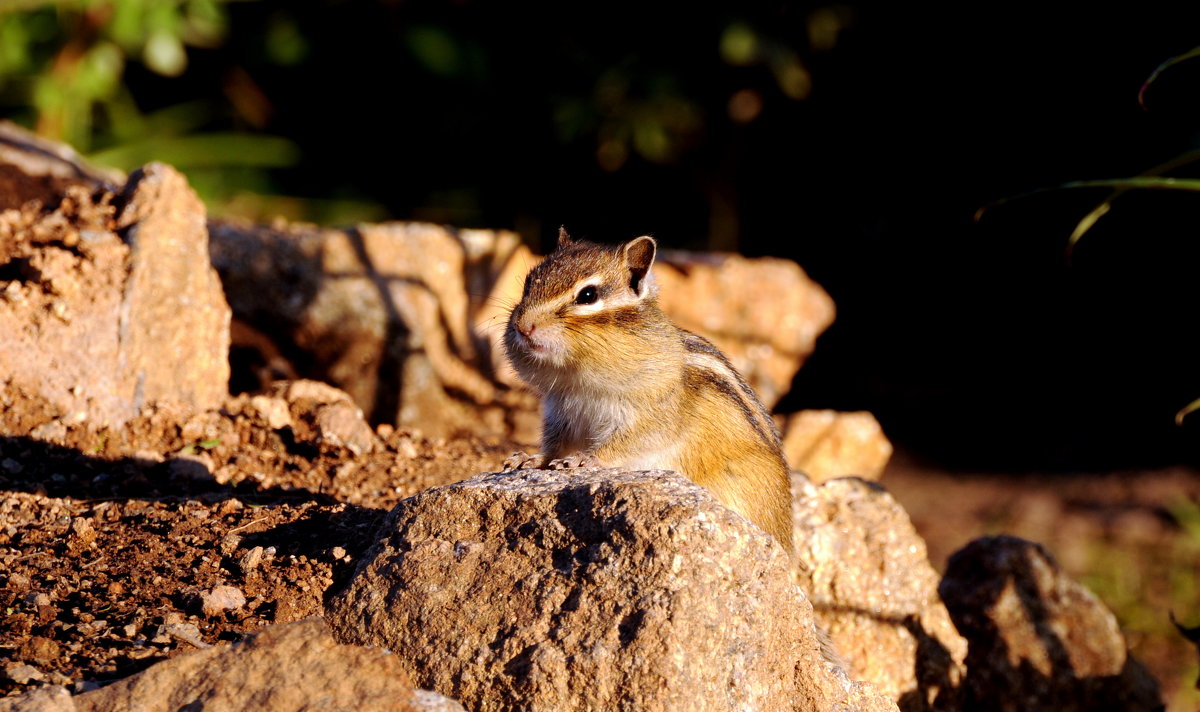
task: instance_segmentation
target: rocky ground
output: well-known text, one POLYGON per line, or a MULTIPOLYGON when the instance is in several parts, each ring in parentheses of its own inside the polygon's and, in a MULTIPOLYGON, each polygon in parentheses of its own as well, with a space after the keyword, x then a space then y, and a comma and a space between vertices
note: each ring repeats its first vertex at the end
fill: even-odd
POLYGON ((231 640, 268 623, 291 621, 320 613, 325 593, 352 570, 380 517, 398 501, 426 487, 494 468, 509 448, 476 440, 428 440, 410 432, 388 431, 375 451, 356 455, 348 447, 323 445, 300 427, 272 430, 245 397, 231 400, 219 416, 203 416, 190 428, 171 425, 177 413, 141 417, 120 435, 125 450, 135 445, 136 457, 113 456, 119 437, 83 432, 62 447, 22 438, 0 438, 0 608, 0 691, 10 695, 47 681, 84 687, 125 677, 175 653, 224 640, 231 640), (225 482, 210 476, 208 462, 225 482))
MULTIPOLYGON (((383 515, 398 501, 423 489, 493 469, 513 445, 474 439, 429 440, 415 433, 382 429, 381 444, 372 452, 356 455, 347 447, 319 443, 319 433, 290 425, 275 430, 245 396, 231 399, 218 417, 202 416, 181 428, 172 424, 177 412, 140 417, 120 436, 80 432, 69 446, 53 446, 21 438, 0 438, 0 562, 5 580, 0 588, 0 669, 6 670, 0 691, 14 695, 46 682, 87 687, 122 678, 180 652, 239 637, 269 623, 292 621, 320 613, 325 597, 349 576, 383 515), (133 448, 139 457, 114 457, 114 451, 133 448)), ((1105 582, 1138 582, 1151 610, 1175 609, 1182 620, 1190 613, 1162 569, 1177 565, 1186 547, 1199 545, 1159 503, 1200 496, 1200 473, 1178 470, 1132 476, 1033 478, 987 476, 955 477, 899 457, 882 480, 903 503, 930 546, 930 559, 941 569, 948 555, 976 535, 1004 531, 1044 542, 1070 573, 1092 584, 1118 612, 1136 618, 1122 621, 1134 652, 1164 684, 1168 699, 1188 700, 1196 662, 1190 646, 1165 623, 1121 605, 1105 582)), ((293 401, 289 412, 301 423, 308 403, 293 401)))

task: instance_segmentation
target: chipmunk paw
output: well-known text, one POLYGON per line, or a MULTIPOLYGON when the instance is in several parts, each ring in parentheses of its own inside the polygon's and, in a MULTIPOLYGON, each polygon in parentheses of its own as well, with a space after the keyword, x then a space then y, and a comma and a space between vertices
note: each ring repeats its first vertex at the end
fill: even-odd
POLYGON ((531 455, 519 450, 503 462, 502 471, 506 472, 521 469, 539 469, 546 465, 547 459, 542 453, 536 453, 531 455))
POLYGON ((566 457, 553 460, 549 462, 548 469, 564 469, 591 468, 604 467, 603 463, 596 457, 594 453, 586 452, 577 452, 566 457))

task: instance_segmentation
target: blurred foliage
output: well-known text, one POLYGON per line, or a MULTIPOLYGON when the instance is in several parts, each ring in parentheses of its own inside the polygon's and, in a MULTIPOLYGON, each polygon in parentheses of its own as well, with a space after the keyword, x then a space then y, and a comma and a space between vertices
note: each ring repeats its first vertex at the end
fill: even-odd
MULTIPOLYGON (((128 170, 150 160, 164 160, 185 171, 213 209, 268 220, 273 214, 322 221, 408 217, 469 224, 495 224, 481 181, 439 170, 425 172, 426 185, 379 185, 396 174, 367 161, 428 160, 433 145, 455 160, 453 137, 504 129, 505 119, 486 112, 518 110, 527 149, 576 157, 582 151, 601 175, 653 166, 682 168, 706 150, 706 140, 729 124, 745 125, 760 119, 776 102, 805 101, 814 87, 807 57, 832 50, 854 17, 843 5, 763 3, 696 16, 693 31, 657 37, 635 49, 622 42, 579 43, 579 36, 604 36, 613 24, 625 25, 619 6, 597 21, 552 22, 566 37, 545 39, 536 23, 515 23, 508 11, 480 3, 317 2, 300 4, 255 0, 0 0, 0 109, 45 137, 67 142, 98 162, 128 170), (318 172, 344 167, 355 175, 326 177, 318 172), (379 145, 365 156, 360 150, 369 137, 379 145), (530 137, 549 136, 549 144, 529 145, 530 137), (410 105, 401 113, 392 112, 395 101, 410 105)), ((496 149, 462 145, 484 163, 496 149)), ((723 182, 716 171, 706 171, 700 181, 723 182)), ((724 189, 700 186, 714 195, 724 189)))
POLYGON ((1200 501, 1182 498, 1171 503, 1166 512, 1178 527, 1178 534, 1164 540, 1146 541, 1139 547, 1120 546, 1100 539, 1089 545, 1090 557, 1081 581, 1113 611, 1135 651, 1153 649, 1155 655, 1171 661, 1172 675, 1161 682, 1178 689, 1169 706, 1170 710, 1195 710, 1200 703, 1200 691, 1194 686, 1199 671, 1195 646, 1184 638, 1176 628, 1173 618, 1186 625, 1200 625, 1200 501))

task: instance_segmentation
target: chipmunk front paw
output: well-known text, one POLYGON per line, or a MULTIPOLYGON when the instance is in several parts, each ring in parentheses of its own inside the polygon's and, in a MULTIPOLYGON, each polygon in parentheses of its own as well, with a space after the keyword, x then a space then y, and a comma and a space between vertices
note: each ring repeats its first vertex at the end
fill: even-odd
POLYGON ((603 463, 596 457, 594 453, 585 451, 574 453, 563 458, 556 459, 549 462, 548 469, 562 469, 591 468, 604 467, 603 463))
POLYGON ((540 469, 546 465, 547 459, 542 453, 536 453, 531 455, 521 451, 515 453, 505 460, 502 466, 502 471, 506 472, 519 469, 540 469))

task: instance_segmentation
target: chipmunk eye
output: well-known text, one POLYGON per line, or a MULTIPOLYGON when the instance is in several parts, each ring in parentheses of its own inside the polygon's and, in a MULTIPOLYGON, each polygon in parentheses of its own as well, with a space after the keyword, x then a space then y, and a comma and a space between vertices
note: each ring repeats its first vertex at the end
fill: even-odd
POLYGON ((588 305, 596 302, 598 298, 598 293, 596 287, 589 285, 580 290, 575 300, 575 303, 581 305, 588 305))

